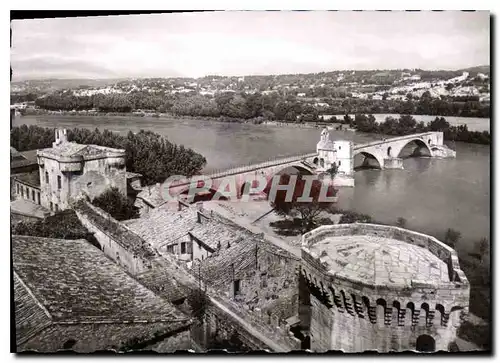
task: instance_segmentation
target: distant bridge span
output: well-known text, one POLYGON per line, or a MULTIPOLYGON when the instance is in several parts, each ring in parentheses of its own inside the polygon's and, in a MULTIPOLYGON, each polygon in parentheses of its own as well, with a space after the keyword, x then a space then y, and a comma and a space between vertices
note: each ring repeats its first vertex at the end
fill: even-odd
POLYGON ((418 147, 427 151, 428 156, 433 157, 455 157, 455 153, 443 144, 443 132, 427 132, 423 133, 409 135, 382 140, 354 146, 352 158, 359 154, 375 159, 381 169, 388 168, 402 168, 402 162, 400 158, 401 151, 411 142, 415 142, 418 147))
MULTIPOLYGON (((443 132, 427 132, 423 133, 385 139, 363 144, 354 145, 351 150, 351 160, 358 154, 362 154, 377 161, 380 169, 402 168, 402 161, 399 157, 404 147, 411 142, 415 142, 418 147, 426 149, 429 157, 455 157, 455 152, 447 148, 443 143, 443 132)), ((310 153, 292 156, 275 158, 261 163, 245 165, 225 170, 217 171, 208 175, 203 175, 203 179, 212 181, 211 189, 216 191, 223 181, 229 177, 235 177, 238 196, 243 192, 245 185, 253 180, 257 176, 264 176, 268 182, 275 175, 286 168, 293 167, 303 174, 318 174, 317 166, 318 152, 310 153)), ((173 196, 185 193, 189 188, 191 181, 179 181, 170 185, 170 194, 173 196)), ((348 186, 353 186, 353 171, 351 162, 351 170, 340 171, 340 178, 348 178, 352 179, 352 184, 344 184, 348 186)))

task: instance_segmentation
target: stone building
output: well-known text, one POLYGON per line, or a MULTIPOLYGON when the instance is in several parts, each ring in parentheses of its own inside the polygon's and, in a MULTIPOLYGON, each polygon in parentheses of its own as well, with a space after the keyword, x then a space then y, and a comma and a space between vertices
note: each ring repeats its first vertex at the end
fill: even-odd
POLYGON ((320 141, 317 144, 316 150, 318 155, 315 159, 314 157, 313 163, 318 167, 316 169, 325 171, 331 168, 333 164, 337 162, 337 157, 336 150, 334 144, 330 139, 328 129, 325 127, 321 133, 320 141))
POLYGON ((215 214, 199 211, 196 207, 180 203, 181 209, 166 209, 167 205, 160 207, 141 220, 153 218, 144 225, 143 235, 139 229, 132 229, 131 221, 119 222, 84 200, 75 205, 76 213, 82 222, 95 236, 107 256, 121 266, 140 283, 188 314, 196 314, 189 302, 189 296, 200 289, 209 297, 202 323, 197 319, 191 330, 194 349, 203 351, 211 348, 213 343, 237 335, 249 349, 271 349, 275 351, 288 351, 300 348, 300 341, 290 336, 290 321, 297 321, 298 300, 297 281, 295 272, 299 257, 289 255, 253 234, 227 220, 217 218, 215 214), (162 241, 190 236, 190 231, 206 245, 221 242, 221 249, 201 259, 201 265, 195 265, 200 259, 187 262, 161 248, 162 241), (207 221, 199 220, 199 216, 208 220, 208 229, 204 232, 207 221), (228 268, 236 272, 228 276, 228 268), (169 217, 165 219, 160 218, 162 213, 169 217), (174 219, 177 214, 183 217, 178 220, 174 219), (166 221, 173 221, 172 224, 162 224, 166 221), (255 299, 255 292, 262 294, 255 299), (256 237, 259 244, 256 249, 256 237), (226 280, 230 276, 235 279, 226 280))
POLYGON ((14 297, 17 351, 35 350, 39 352, 54 352, 61 349, 69 349, 79 352, 92 352, 98 350, 152 349, 161 352, 170 352, 191 349, 190 326, 193 321, 167 301, 159 297, 135 280, 100 251, 85 240, 64 240, 25 236, 12 236, 14 279, 14 297))
POLYGON ((322 226, 304 235, 302 241, 302 262, 300 268, 300 306, 301 328, 309 338, 311 351, 341 350, 347 352, 359 352, 367 350, 376 350, 380 352, 412 350, 423 351, 447 350, 456 337, 456 331, 464 314, 468 312, 469 298, 469 283, 459 265, 457 254, 454 250, 432 237, 400 228, 380 225, 354 223, 342 225, 322 226))
MULTIPOLYGON (((165 204, 150 212, 144 217, 123 222, 128 228, 147 242, 163 256, 175 255, 178 260, 183 261, 202 289, 209 288, 211 293, 223 300, 226 307, 230 307, 236 314, 255 326, 268 331, 269 334, 283 340, 280 344, 299 348, 300 343, 290 337, 290 329, 298 320, 298 287, 297 270, 300 258, 266 240, 262 234, 256 234, 219 214, 213 210, 203 208, 201 204, 191 205, 179 200, 176 208, 171 204, 165 204)), ((205 329, 213 334, 222 333, 212 318, 205 329)))
POLYGON ((41 205, 52 211, 63 210, 69 208, 71 203, 83 195, 93 199, 109 188, 116 187, 125 197, 127 193, 127 187, 125 161, 125 150, 117 149, 94 145, 83 145, 68 141, 65 129, 56 131, 55 141, 52 148, 39 150, 37 154, 40 175, 41 205))
POLYGON ((317 167, 317 171, 327 171, 335 165, 337 168, 337 173, 343 176, 353 176, 352 141, 339 140, 331 141, 327 127, 322 131, 320 140, 317 144, 316 149, 318 156, 314 158, 313 162, 317 167))

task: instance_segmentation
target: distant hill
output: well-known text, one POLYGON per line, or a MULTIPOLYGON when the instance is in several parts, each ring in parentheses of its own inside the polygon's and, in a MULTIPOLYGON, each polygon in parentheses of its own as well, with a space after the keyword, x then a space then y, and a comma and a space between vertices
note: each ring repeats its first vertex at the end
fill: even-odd
POLYGON ((461 69, 460 71, 468 72, 472 75, 474 75, 478 73, 481 73, 489 75, 490 73, 490 66, 488 65, 480 65, 482 66, 468 67, 470 68, 461 69))
POLYGON ((38 89, 42 91, 65 89, 73 89, 78 88, 82 86, 97 87, 104 87, 108 85, 112 85, 118 82, 125 80, 124 78, 120 79, 49 79, 31 80, 19 81, 11 82, 11 86, 23 86, 27 88, 31 88, 38 89))

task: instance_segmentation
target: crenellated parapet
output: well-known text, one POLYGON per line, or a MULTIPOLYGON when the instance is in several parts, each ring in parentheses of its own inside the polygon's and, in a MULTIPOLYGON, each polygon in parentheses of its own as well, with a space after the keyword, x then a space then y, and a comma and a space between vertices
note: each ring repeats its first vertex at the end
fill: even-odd
POLYGON ((302 262, 298 270, 304 288, 309 291, 312 309, 311 342, 315 349, 342 349, 356 351, 362 348, 383 346, 382 350, 414 348, 418 337, 425 334, 437 340, 439 347, 443 347, 455 338, 457 328, 468 311, 469 301, 469 283, 459 264, 456 251, 433 237, 401 228, 371 224, 355 223, 350 224, 323 226, 305 234, 302 239, 302 262), (342 329, 355 338, 346 339, 342 337, 342 329), (401 335, 410 334, 411 338, 396 338, 401 335), (331 321, 325 318, 330 313, 331 321))

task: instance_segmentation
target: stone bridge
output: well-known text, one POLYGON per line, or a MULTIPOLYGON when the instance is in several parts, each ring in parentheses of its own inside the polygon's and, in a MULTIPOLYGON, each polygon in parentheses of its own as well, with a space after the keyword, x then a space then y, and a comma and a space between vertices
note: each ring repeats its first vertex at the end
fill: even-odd
POLYGON ((425 150, 424 154, 431 157, 455 157, 455 152, 447 148, 443 143, 443 132, 427 132, 424 133, 409 135, 376 141, 365 144, 354 146, 352 157, 361 154, 367 158, 376 160, 380 169, 385 169, 402 168, 402 159, 400 158, 401 152, 409 143, 414 142, 420 151, 425 150))
POLYGON ((214 192, 218 190, 227 190, 234 186, 236 190, 233 195, 237 195, 239 199, 245 190, 251 187, 256 189, 260 187, 262 190, 265 185, 262 185, 265 178, 266 185, 274 176, 284 169, 292 167, 296 169, 302 174, 314 175, 316 167, 312 162, 318 153, 311 153, 274 159, 262 163, 246 165, 235 168, 215 172, 211 174, 195 177, 190 181, 182 181, 173 182, 169 189, 171 196, 179 195, 187 192, 191 185, 203 185, 203 180, 211 185, 206 185, 207 192, 214 192), (224 189, 223 183, 233 184, 230 186, 226 185, 228 189, 224 189))
MULTIPOLYGON (((218 190, 228 190, 235 188, 232 195, 237 195, 238 199, 251 188, 256 189, 263 186, 263 178, 268 183, 274 175, 287 168, 292 167, 296 169, 302 174, 317 174, 321 173, 318 163, 318 152, 273 159, 261 163, 246 165, 235 168, 215 172, 209 175, 204 175, 188 180, 178 180, 171 183, 169 189, 170 196, 174 197, 185 193, 194 186, 204 186, 207 194, 214 193, 218 190)), ((404 147, 413 141, 420 150, 425 150, 424 154, 433 157, 455 157, 455 152, 443 145, 443 132, 427 132, 393 138, 352 146, 350 156, 351 161, 347 171, 343 166, 339 168, 339 172, 334 182, 337 186, 354 186, 353 169, 353 160, 356 155, 362 154, 367 159, 372 159, 376 160, 380 169, 386 169, 403 168, 402 160, 400 154, 404 147)), ((166 197, 168 191, 162 191, 166 197)))

